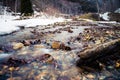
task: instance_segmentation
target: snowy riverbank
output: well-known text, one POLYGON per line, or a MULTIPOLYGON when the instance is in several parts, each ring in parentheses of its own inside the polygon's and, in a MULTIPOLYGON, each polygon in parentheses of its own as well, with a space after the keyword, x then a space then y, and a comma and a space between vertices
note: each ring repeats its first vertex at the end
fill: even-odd
POLYGON ((0 34, 2 34, 11 33, 11 32, 19 29, 18 25, 19 26, 32 27, 34 27, 38 25, 45 25, 52 24, 56 22, 61 22, 65 21, 65 19, 61 17, 58 18, 54 17, 44 18, 42 17, 29 19, 23 20, 14 20, 20 17, 16 16, 18 17, 12 16, 10 16, 0 15, 0 34))

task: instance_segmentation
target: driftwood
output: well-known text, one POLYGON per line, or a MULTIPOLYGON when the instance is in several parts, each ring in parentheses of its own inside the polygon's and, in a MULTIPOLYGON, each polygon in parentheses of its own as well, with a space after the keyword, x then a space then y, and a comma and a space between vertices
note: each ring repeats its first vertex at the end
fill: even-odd
POLYGON ((78 56, 81 58, 78 60, 78 64, 81 65, 90 63, 102 58, 106 56, 113 55, 118 52, 120 51, 120 39, 116 39, 116 40, 111 41, 100 45, 94 48, 85 50, 84 51, 79 53, 78 56))

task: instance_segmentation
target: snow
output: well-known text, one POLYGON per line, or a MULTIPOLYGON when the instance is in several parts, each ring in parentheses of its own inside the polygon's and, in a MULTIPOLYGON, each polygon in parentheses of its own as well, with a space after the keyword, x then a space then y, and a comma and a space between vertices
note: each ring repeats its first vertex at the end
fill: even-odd
POLYGON ((120 13, 120 8, 119 8, 114 12, 116 13, 120 13))
POLYGON ((60 17, 58 18, 54 17, 50 17, 46 18, 42 17, 35 18, 23 20, 14 20, 18 18, 18 16, 14 17, 16 16, 12 16, 0 15, 0 34, 2 34, 11 33, 11 32, 19 29, 18 25, 19 26, 32 27, 34 27, 38 25, 45 25, 52 24, 56 22, 61 22, 65 21, 65 19, 60 17))
POLYGON ((118 22, 114 21, 96 21, 99 23, 107 23, 116 24, 118 22))
POLYGON ((100 14, 100 17, 104 18, 103 19, 108 21, 109 19, 109 15, 108 17, 109 12, 107 12, 103 14, 100 14))

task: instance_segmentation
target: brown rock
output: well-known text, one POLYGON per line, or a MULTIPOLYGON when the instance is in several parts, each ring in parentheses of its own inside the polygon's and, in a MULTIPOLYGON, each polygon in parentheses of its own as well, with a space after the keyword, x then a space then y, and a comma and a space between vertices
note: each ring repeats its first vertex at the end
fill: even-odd
POLYGON ((88 74, 86 77, 90 79, 95 79, 95 76, 91 74, 88 74))
POLYGON ((23 48, 24 46, 24 44, 22 43, 13 43, 13 49, 17 50, 23 48))
POLYGON ((60 42, 56 41, 52 43, 52 48, 55 49, 60 49, 60 42))
POLYGON ((66 47, 64 43, 61 43, 60 45, 60 49, 65 50, 65 46, 66 47))
POLYGON ((45 46, 40 44, 41 45, 34 45, 35 48, 45 48, 45 46))
POLYGON ((66 51, 71 51, 71 47, 67 46, 65 48, 66 51))
POLYGON ((30 41, 25 40, 22 42, 24 45, 25 46, 29 46, 30 45, 30 41))
POLYGON ((72 33, 74 32, 70 29, 68 29, 69 34, 70 33, 72 33))

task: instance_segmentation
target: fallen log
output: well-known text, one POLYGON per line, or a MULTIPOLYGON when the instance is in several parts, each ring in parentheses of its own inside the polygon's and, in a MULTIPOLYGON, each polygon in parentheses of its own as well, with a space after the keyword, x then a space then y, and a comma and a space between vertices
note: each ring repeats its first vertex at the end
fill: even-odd
POLYGON ((120 52, 120 39, 116 39, 116 40, 111 41, 100 45, 91 49, 84 50, 84 51, 79 53, 78 56, 79 57, 81 58, 76 62, 80 65, 78 66, 85 64, 92 63, 90 62, 95 62, 95 61, 107 56, 113 55, 117 52, 120 52))

